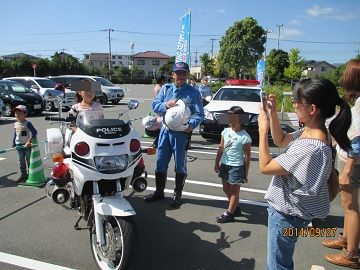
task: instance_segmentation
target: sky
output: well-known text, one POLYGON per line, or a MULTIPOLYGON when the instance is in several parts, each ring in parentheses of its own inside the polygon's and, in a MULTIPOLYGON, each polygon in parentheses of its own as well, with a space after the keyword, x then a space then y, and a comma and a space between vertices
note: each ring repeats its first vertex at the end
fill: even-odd
POLYGON ((265 29, 273 31, 267 35, 266 52, 279 48, 288 52, 293 48, 301 49, 300 55, 306 60, 326 61, 333 64, 344 63, 360 53, 360 0, 354 0, 240 0, 127 0, 105 0, 101 1, 87 0, 14 0, 1 2, 0 41, 0 56, 21 52, 49 59, 56 52, 63 51, 83 60, 84 54, 98 52, 109 52, 109 29, 115 30, 110 32, 111 50, 113 54, 131 54, 130 43, 134 44, 133 52, 137 53, 152 50, 158 51, 174 57, 181 28, 181 17, 190 9, 192 13, 191 38, 191 50, 192 60, 204 53, 217 54, 220 48, 219 42, 227 29, 246 17, 252 17, 265 29))

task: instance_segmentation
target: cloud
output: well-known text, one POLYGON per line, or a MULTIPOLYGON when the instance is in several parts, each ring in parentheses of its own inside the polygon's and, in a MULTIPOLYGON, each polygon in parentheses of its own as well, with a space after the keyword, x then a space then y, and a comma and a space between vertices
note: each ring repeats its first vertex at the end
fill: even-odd
POLYGON ((200 8, 198 11, 206 16, 208 16, 215 17, 219 15, 223 15, 227 13, 226 12, 225 8, 222 7, 222 8, 212 10, 205 8, 200 8))
POLYGON ((303 32, 297 29, 293 28, 291 28, 283 27, 281 30, 281 39, 285 39, 290 38, 301 36, 304 34, 303 32))
MULTIPOLYGON (((292 39, 290 38, 301 36, 305 34, 301 31, 297 29, 293 28, 289 28, 285 26, 280 28, 280 39, 292 39)), ((277 30, 274 30, 269 34, 268 35, 269 38, 276 39, 278 38, 278 28, 275 29, 277 30)))
POLYGON ((317 18, 331 19, 335 20, 344 21, 348 21, 356 18, 359 17, 359 10, 348 10, 342 9, 340 8, 336 9, 332 7, 321 7, 317 5, 312 6, 314 7, 309 8, 306 12, 310 17, 317 18))
POLYGON ((301 21, 300 23, 300 20, 296 19, 292 19, 294 20, 289 21, 289 25, 300 25, 301 21))

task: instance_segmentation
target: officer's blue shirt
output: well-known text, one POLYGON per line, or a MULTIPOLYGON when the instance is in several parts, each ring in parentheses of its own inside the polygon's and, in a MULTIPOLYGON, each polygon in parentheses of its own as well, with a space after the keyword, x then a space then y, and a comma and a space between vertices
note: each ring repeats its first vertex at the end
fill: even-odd
POLYGON ((200 92, 202 98, 204 99, 208 96, 212 96, 211 92, 210 87, 204 84, 201 84, 199 88, 199 92, 200 92))
POLYGON ((177 89, 176 84, 172 83, 170 84, 166 84, 162 86, 152 103, 152 108, 154 112, 163 115, 165 115, 167 109, 166 106, 167 101, 174 99, 180 98, 184 103, 191 111, 191 116, 188 123, 193 129, 197 127, 204 119, 204 111, 201 96, 198 90, 186 83, 181 87, 177 89))

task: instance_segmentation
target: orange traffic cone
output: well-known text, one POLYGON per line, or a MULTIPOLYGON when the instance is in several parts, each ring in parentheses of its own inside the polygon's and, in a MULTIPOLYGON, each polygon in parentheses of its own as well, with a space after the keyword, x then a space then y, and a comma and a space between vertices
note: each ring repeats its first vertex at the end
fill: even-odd
POLYGON ((32 186, 40 187, 44 186, 47 182, 48 179, 45 176, 43 162, 41 157, 37 139, 35 138, 36 139, 32 139, 32 144, 36 145, 32 147, 31 151, 29 169, 29 175, 27 181, 22 183, 19 183, 19 185, 32 186))

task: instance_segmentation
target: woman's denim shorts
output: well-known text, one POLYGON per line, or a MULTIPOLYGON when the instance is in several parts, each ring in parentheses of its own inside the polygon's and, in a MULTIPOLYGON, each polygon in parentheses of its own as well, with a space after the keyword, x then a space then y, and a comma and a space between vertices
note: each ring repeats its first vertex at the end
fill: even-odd
POLYGON ((221 162, 220 169, 218 175, 221 178, 225 180, 230 184, 232 185, 237 184, 246 183, 245 174, 245 170, 244 165, 240 166, 236 166, 226 165, 222 163, 221 162))
MULTIPOLYGON (((350 173, 351 184, 351 188, 360 188, 360 164, 355 164, 350 173)), ((341 159, 337 158, 337 168, 339 171, 339 173, 341 173, 345 165, 345 164, 341 159)))

